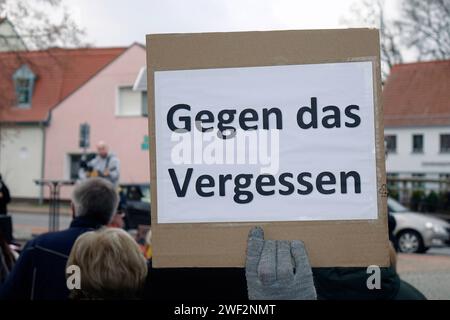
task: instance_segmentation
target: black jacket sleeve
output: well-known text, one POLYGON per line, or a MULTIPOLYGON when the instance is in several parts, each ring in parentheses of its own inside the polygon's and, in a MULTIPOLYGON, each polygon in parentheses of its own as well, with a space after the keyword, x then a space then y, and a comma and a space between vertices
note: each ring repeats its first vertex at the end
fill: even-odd
POLYGON ((32 299, 33 276, 33 270, 32 266, 33 254, 34 249, 32 244, 28 243, 23 250, 18 260, 12 270, 9 274, 6 280, 0 287, 0 300, 28 300, 32 299))
POLYGON ((3 184, 2 190, 1 190, 3 194, 4 200, 6 204, 10 202, 11 200, 10 194, 9 190, 7 186, 3 184))

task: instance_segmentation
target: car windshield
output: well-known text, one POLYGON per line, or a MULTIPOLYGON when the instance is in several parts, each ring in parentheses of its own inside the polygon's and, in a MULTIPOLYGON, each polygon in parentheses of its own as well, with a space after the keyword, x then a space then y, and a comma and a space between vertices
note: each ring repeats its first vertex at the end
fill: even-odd
POLYGON ((390 212, 398 213, 402 212, 406 212, 409 210, 401 204, 395 200, 391 198, 388 198, 387 204, 390 212))
POLYGON ((150 198, 150 186, 146 185, 123 185, 122 189, 128 201, 134 201, 150 203, 151 199, 150 198))

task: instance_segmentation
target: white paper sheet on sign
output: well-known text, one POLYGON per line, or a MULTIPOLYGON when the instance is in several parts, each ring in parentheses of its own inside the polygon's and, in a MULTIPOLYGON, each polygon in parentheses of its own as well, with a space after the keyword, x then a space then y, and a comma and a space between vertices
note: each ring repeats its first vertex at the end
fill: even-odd
MULTIPOLYGON (((376 178, 373 75, 371 61, 355 62, 281 66, 164 71, 155 72, 155 113, 158 223, 242 222, 247 221, 297 221, 322 220, 376 219, 378 214, 376 178), (175 113, 175 124, 180 125, 179 117, 190 117, 192 121, 200 110, 209 110, 215 115, 215 122, 203 125, 213 127, 217 132, 217 115, 223 109, 234 109, 238 112, 232 125, 239 129, 239 112, 247 108, 253 108, 261 117, 263 108, 279 108, 282 112, 282 130, 278 130, 279 147, 278 170, 270 173, 276 178, 276 186, 264 188, 276 192, 272 195, 261 195, 256 191, 255 180, 268 167, 267 163, 235 163, 209 164, 201 157, 204 150, 193 142, 192 147, 192 163, 180 163, 174 160, 174 149, 181 142, 172 140, 172 133, 167 122, 168 109, 179 103, 191 106, 191 111, 182 110, 175 113), (234 180, 229 180, 225 186, 225 195, 220 196, 218 176, 230 173, 233 178, 240 174, 254 174, 251 184, 246 190, 253 194, 253 199, 248 203, 237 203, 233 200, 235 187, 234 180), (310 106, 312 96, 317 98, 318 128, 302 129, 297 122, 297 111, 304 106, 310 106), (324 113, 320 110, 329 104, 340 108, 342 125, 338 128, 325 128, 319 124, 324 113), (336 185, 326 185, 327 189, 335 189, 334 194, 322 194, 316 190, 315 179, 322 171, 336 174, 336 185), (184 197, 178 197, 168 170, 173 169, 181 185, 184 181, 188 168, 194 169, 184 197), (355 193, 353 179, 348 179, 347 193, 342 193, 339 173, 355 171, 361 176, 360 193, 355 193), (214 186, 203 190, 213 191, 213 196, 203 197, 196 192, 196 179, 205 174, 214 178, 214 186), (358 115, 361 121, 359 126, 352 128, 344 126, 345 108, 350 105, 359 105, 358 115), (278 190, 287 188, 279 183, 278 178, 281 173, 292 173, 295 192, 289 195, 282 195, 278 190), (296 181, 298 173, 309 172, 314 190, 306 195, 299 194, 296 189, 306 189, 296 181)), ((199 134, 194 124, 190 135, 199 134)), ((233 139, 227 139, 226 143, 233 143, 233 139)), ((203 149, 210 142, 203 142, 203 149)), ((276 128, 272 118, 271 127, 276 128)), ((261 128, 263 122, 256 122, 261 128)))

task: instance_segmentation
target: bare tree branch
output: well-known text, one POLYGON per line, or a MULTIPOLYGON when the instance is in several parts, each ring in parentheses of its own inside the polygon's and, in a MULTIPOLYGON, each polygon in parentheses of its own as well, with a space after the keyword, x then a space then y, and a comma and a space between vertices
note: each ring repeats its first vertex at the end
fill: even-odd
POLYGON ((404 45, 417 51, 417 60, 439 59, 438 60, 450 58, 450 0, 409 0, 407 1, 402 1, 401 10, 401 14, 398 23, 402 28, 403 32, 403 41, 404 45))
POLYGON ((415 52, 415 60, 441 60, 450 58, 450 0, 398 0, 400 12, 398 17, 388 19, 385 10, 385 4, 383 0, 365 0, 354 4, 352 18, 343 21, 351 25, 356 23, 379 27, 380 31, 382 68, 383 77, 385 78, 394 64, 402 63, 404 60, 404 51, 415 52))
POLYGON ((78 26, 71 16, 69 11, 62 0, 23 0, 19 1, 13 0, 0 0, 0 17, 7 17, 9 21, 13 24, 20 37, 25 41, 28 49, 45 49, 51 47, 76 47, 88 45, 84 40, 85 34, 85 30, 78 26))
MULTIPOLYGON (((27 57, 26 51, 47 49, 53 47, 72 47, 89 46, 84 39, 85 31, 76 22, 71 16, 69 11, 62 0, 0 0, 0 18, 7 18, 15 30, 10 34, 0 34, 0 44, 3 50, 11 51, 8 55, 8 59, 0 59, 0 70, 10 70, 15 67, 25 64, 29 65, 31 69, 39 68, 27 57), (25 43, 26 48, 23 47, 22 43, 25 43)), ((5 138, 1 129, 4 124, 1 120, 6 115, 15 107, 16 101, 12 75, 3 75, 2 80, 0 94, 0 145, 5 138)), ((53 55, 51 51, 47 51, 48 56, 54 59, 56 63, 61 63, 57 57, 53 55)))

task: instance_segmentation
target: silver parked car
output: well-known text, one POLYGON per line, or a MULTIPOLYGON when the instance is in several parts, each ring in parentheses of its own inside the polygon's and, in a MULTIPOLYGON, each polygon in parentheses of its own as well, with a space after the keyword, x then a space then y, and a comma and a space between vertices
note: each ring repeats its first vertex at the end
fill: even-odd
POLYGON ((397 248, 400 252, 409 253, 424 253, 431 247, 441 247, 447 245, 450 240, 450 224, 444 220, 434 217, 419 213, 412 212, 408 209, 392 198, 388 198, 387 204, 389 213, 395 217, 396 223, 396 227, 394 233, 397 243, 397 248))

